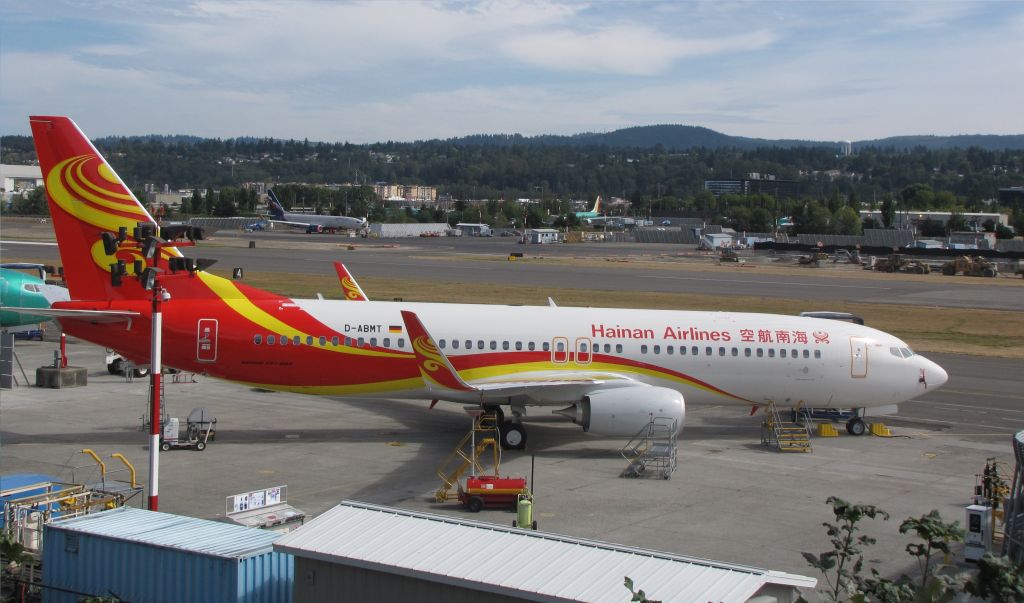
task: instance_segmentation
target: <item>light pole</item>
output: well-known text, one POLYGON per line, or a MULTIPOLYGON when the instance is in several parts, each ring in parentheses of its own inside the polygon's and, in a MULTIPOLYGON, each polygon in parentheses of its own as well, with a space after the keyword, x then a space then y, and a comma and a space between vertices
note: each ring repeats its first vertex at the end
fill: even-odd
POLYGON ((159 469, 159 457, 161 429, 161 384, 162 376, 161 372, 162 360, 161 354, 162 348, 162 318, 161 305, 165 297, 169 300, 169 295, 163 287, 153 286, 152 293, 151 348, 150 395, 151 400, 150 417, 150 445, 148 485, 149 489, 148 506, 149 510, 158 511, 159 469))
MULTIPOLYGON (((170 293, 157 281, 182 277, 193 277, 195 271, 210 266, 215 261, 202 259, 194 260, 179 255, 165 258, 165 268, 161 268, 161 249, 194 246, 196 240, 203 238, 201 229, 190 226, 171 226, 160 229, 156 224, 139 222, 135 227, 130 242, 126 227, 120 227, 118 233, 106 232, 100 233, 106 255, 116 257, 117 252, 123 249, 142 259, 133 261, 133 273, 143 290, 151 292, 150 409, 150 444, 148 487, 148 509, 157 512, 159 503, 159 453, 161 446, 162 328, 162 304, 171 299, 170 293), (189 240, 178 241, 183 237, 189 240)), ((117 260, 110 266, 112 287, 121 286, 123 279, 127 274, 127 263, 123 260, 117 260)))

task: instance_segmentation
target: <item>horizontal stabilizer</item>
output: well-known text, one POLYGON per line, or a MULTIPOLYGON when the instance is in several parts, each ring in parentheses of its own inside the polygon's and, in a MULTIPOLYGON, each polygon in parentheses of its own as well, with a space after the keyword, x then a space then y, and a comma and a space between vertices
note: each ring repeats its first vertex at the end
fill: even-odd
POLYGON ((138 317, 142 314, 134 311, 104 310, 85 310, 42 308, 23 308, 2 306, 0 309, 16 313, 54 318, 78 319, 107 323, 128 322, 138 317))

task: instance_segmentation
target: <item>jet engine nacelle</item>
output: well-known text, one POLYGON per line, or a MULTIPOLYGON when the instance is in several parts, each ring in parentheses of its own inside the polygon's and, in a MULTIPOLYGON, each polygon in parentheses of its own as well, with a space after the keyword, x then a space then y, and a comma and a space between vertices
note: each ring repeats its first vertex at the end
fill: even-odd
POLYGON ((685 402, 681 393, 672 389, 660 387, 635 386, 630 387, 593 391, 572 407, 556 412, 571 419, 589 433, 610 436, 634 436, 655 417, 666 417, 676 420, 677 432, 682 429, 685 415, 685 402))

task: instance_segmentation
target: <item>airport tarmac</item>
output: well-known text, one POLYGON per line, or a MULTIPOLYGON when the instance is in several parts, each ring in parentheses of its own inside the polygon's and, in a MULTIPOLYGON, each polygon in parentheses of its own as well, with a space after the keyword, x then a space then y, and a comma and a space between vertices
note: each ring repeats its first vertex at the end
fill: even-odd
MULTIPOLYGON (((746 407, 690 407, 679 443, 679 468, 671 480, 619 478, 625 463, 618 452, 626 439, 592 437, 559 418, 539 414, 529 420, 529 450, 503 454, 503 475, 530 475, 531 455, 535 458, 536 514, 543 530, 820 577, 805 562, 800 552, 823 552, 830 547, 822 522, 833 520, 825 499, 833 494, 853 502, 875 504, 892 514, 890 522, 866 521, 861 528, 879 541, 865 552, 868 565, 893 576, 914 570, 898 528, 902 519, 938 509, 946 520, 962 520, 977 477, 989 456, 1010 461, 1012 433, 1024 428, 1023 380, 1018 361, 936 354, 951 376, 947 387, 902 406, 899 415, 884 419, 894 438, 862 437, 813 438, 813 454, 782 454, 760 445, 760 416, 750 417, 746 407)), ((204 406, 218 419, 216 440, 203 452, 177 450, 160 454, 160 510, 211 519, 223 516, 225 496, 271 486, 288 485, 289 502, 312 516, 347 498, 509 525, 515 515, 501 510, 471 514, 454 503, 434 504, 432 495, 440 483, 434 471, 469 428, 469 419, 459 405, 442 403, 430 410, 423 402, 328 398, 259 391, 197 375, 195 383, 166 383, 165 395, 170 415, 184 418, 193 407, 204 406)), ((147 481, 148 435, 141 428, 147 406, 148 378, 129 382, 106 371, 102 348, 72 340, 68 353, 72 364, 89 368, 88 387, 58 390, 22 386, 0 393, 0 474, 36 472, 95 482, 98 472, 80 451, 90 447, 104 457, 121 451, 136 465, 142 485, 147 481)), ((17 342, 18 360, 32 378, 33 368, 51 363, 56 342, 17 342)))
MULTIPOLYGON (((814 438, 812 454, 779 454, 760 445, 760 416, 750 417, 746 407, 691 407, 679 445, 680 467, 671 480, 618 478, 625 464, 618 452, 626 440, 591 437, 557 417, 529 417, 529 450, 504 454, 502 474, 529 475, 531 454, 536 460, 537 519, 543 530, 816 576, 799 553, 826 551, 829 542, 821 523, 833 519, 824 500, 833 494, 854 502, 875 504, 892 514, 889 522, 866 522, 862 529, 879 540, 865 555, 870 565, 891 576, 914 570, 897 526, 904 518, 938 509, 946 520, 960 520, 987 457, 1010 460, 1012 433, 1024 428, 1024 379, 1017 360, 933 354, 952 376, 945 388, 902 405, 897 416, 884 418, 895 438, 860 437, 814 438)), ((193 407, 205 406, 219 419, 217 440, 204 452, 172 451, 161 455, 161 510, 200 517, 222 517, 226 496, 276 485, 288 484, 290 503, 314 516, 346 498, 508 524, 515 516, 499 510, 472 515, 453 503, 435 505, 436 469, 470 426, 461 406, 443 403, 430 410, 421 402, 319 398, 255 390, 198 376, 197 383, 166 383, 170 415, 184 418, 193 407)), ((827 277, 831 268, 776 274, 754 268, 722 267, 677 245, 602 244, 522 246, 505 239, 418 239, 381 242, 301 234, 228 232, 200 245, 195 255, 220 259, 220 274, 238 265, 246 270, 335 275, 330 262, 342 259, 359 278, 381 277, 481 284, 497 282, 545 287, 751 295, 815 300, 858 301, 1024 310, 1020 280, 873 274, 848 267, 840 280, 827 277), (513 250, 554 260, 509 262, 503 258, 513 250)), ((142 484, 146 483, 148 435, 140 428, 147 405, 147 379, 130 383, 106 372, 101 348, 73 341, 68 352, 73 364, 90 368, 88 388, 49 391, 26 386, 0 393, 0 473, 41 472, 72 478, 67 466, 89 465, 81 448, 92 448, 105 457, 121 451, 136 464, 142 484)), ((17 226, 5 219, 0 254, 5 259, 58 259, 49 225, 17 226), (9 239, 28 231, 27 244, 9 239)), ((54 343, 18 342, 19 357, 28 372, 52 361, 54 343)), ((97 471, 79 467, 74 477, 93 482, 97 471)))
MULTIPOLYGON (((776 257, 761 253, 743 265, 719 265, 716 256, 699 254, 692 246, 666 244, 594 243, 539 245, 517 245, 514 238, 421 238, 376 240, 327 235, 307 235, 296 232, 241 232, 224 230, 194 248, 182 250, 188 255, 218 260, 213 272, 230 276, 232 268, 240 267, 248 274, 258 271, 334 276, 333 261, 343 261, 357 279, 379 278, 472 284, 493 283, 554 289, 623 290, 729 296, 742 295, 805 300, 826 305, 831 301, 1024 311, 1024 279, 1004 277, 995 279, 874 273, 849 265, 830 265, 819 268, 794 266, 795 256, 776 263, 776 257), (527 261, 507 262, 509 253, 526 253, 527 261)), ((0 253, 8 261, 33 260, 60 263, 49 224, 15 223, 5 228, 0 253)))

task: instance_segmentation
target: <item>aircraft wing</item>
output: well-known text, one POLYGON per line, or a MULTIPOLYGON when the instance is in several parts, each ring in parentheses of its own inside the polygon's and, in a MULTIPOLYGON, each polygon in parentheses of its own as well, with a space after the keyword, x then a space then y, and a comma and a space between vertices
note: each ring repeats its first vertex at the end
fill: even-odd
POLYGON ((581 371, 567 372, 559 371, 538 372, 528 376, 505 381, 495 380, 467 381, 466 384, 480 393, 482 399, 503 400, 512 397, 523 397, 535 404, 562 404, 572 400, 577 400, 596 388, 605 389, 630 386, 645 385, 627 376, 611 373, 595 371, 591 372, 581 371))
POLYGON ((301 222, 282 220, 274 219, 270 219, 266 221, 277 224, 281 224, 292 227, 301 228, 307 228, 314 225, 307 222, 301 222))
POLYGON ((503 400, 513 397, 522 397, 535 404, 558 404, 577 399, 600 386, 600 389, 646 385, 625 376, 605 371, 540 371, 508 380, 497 379, 463 380, 442 351, 438 349, 416 314, 410 311, 401 311, 425 386, 440 398, 462 400, 477 399, 482 402, 490 400, 503 400))

